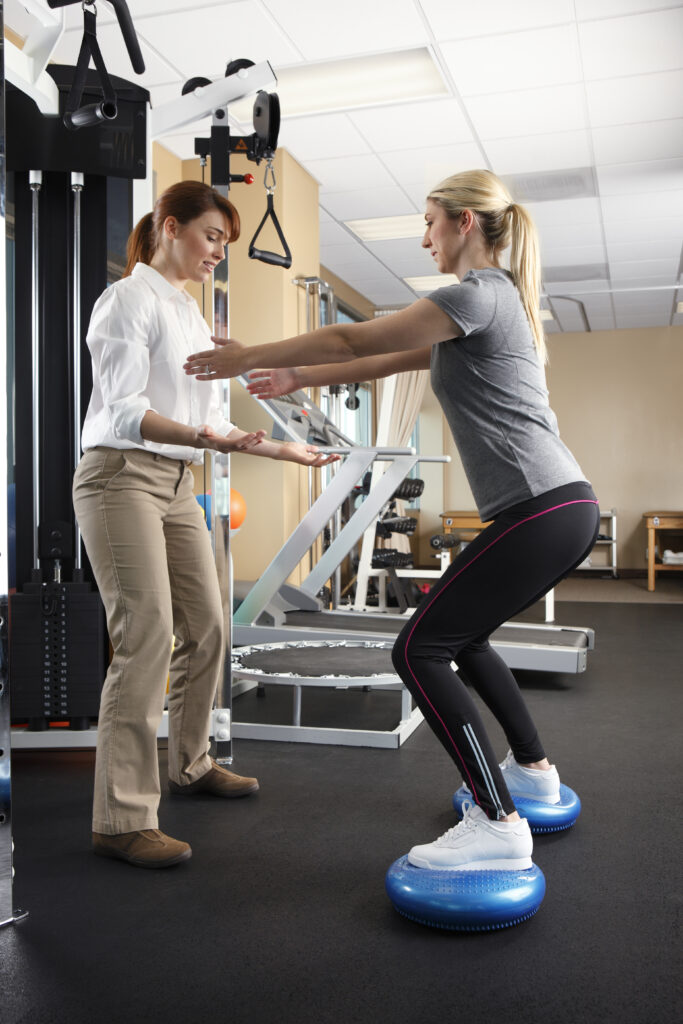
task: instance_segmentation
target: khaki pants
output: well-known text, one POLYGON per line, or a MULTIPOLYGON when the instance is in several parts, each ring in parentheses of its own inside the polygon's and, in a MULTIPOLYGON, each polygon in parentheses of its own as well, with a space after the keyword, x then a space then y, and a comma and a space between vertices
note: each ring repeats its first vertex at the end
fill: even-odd
POLYGON ((172 636, 178 637, 169 695, 169 777, 181 786, 197 780, 210 769, 209 746, 210 713, 223 667, 224 649, 223 610, 209 534, 200 508, 193 494, 193 476, 185 463, 140 449, 119 450, 100 446, 86 451, 75 473, 73 493, 76 515, 105 609, 113 656, 103 688, 98 725, 93 822, 93 832, 113 834, 157 827, 160 786, 156 739, 172 657, 172 636))

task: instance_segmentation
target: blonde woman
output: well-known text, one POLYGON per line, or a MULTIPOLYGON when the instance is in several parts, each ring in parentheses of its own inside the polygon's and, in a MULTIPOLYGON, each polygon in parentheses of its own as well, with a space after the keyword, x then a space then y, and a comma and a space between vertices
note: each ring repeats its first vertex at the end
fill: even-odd
POLYGON ((395 667, 473 795, 462 822, 431 843, 412 847, 410 862, 426 869, 517 869, 531 866, 532 840, 526 819, 520 819, 513 798, 516 794, 551 803, 559 802, 559 774, 549 761, 513 675, 488 642, 496 627, 541 597, 585 558, 594 543, 599 523, 597 499, 572 454, 561 441, 545 384, 546 351, 539 315, 540 268, 536 230, 526 209, 514 202, 502 182, 491 172, 479 170, 452 175, 431 192, 426 202, 424 248, 429 250, 440 273, 457 275, 459 283, 443 287, 392 316, 354 325, 335 324, 283 342, 252 347, 216 339, 217 348, 192 356, 185 371, 205 379, 237 375, 266 365, 274 369, 251 372, 251 392, 267 397, 307 386, 363 380, 430 366, 432 385, 452 432, 482 519, 493 521, 450 565, 398 636, 392 655, 395 667), (479 713, 460 675, 460 671, 500 722, 511 750, 499 766, 479 713), (501 267, 501 253, 510 246, 510 273, 501 267))
POLYGON ((128 242, 128 262, 123 279, 110 286, 95 303, 87 335, 93 368, 93 389, 82 432, 83 455, 73 479, 74 508, 105 609, 113 654, 102 692, 98 728, 92 829, 94 853, 146 868, 165 868, 189 859, 191 845, 163 834, 158 827, 160 785, 156 737, 173 656, 169 704, 169 789, 179 796, 206 794, 223 798, 247 796, 259 790, 257 779, 229 773, 209 757, 209 720, 225 654, 222 604, 209 534, 194 494, 190 463, 202 460, 202 449, 245 453, 320 467, 331 461, 312 446, 266 440, 264 431, 246 432, 224 419, 216 387, 189 380, 180 367, 185 356, 211 335, 185 285, 205 282, 225 255, 225 247, 239 236, 240 222, 236 207, 208 185, 188 180, 169 187, 137 225, 128 242), (172 635, 180 641, 172 655, 172 635))

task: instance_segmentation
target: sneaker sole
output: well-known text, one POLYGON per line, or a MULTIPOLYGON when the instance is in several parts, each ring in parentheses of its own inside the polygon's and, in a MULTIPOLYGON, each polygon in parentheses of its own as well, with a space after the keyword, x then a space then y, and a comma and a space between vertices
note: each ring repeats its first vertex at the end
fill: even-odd
POLYGON ((95 849, 93 851, 95 855, 121 860, 134 866, 150 869, 160 869, 174 866, 191 858, 192 854, 191 848, 173 857, 165 859, 161 861, 156 861, 144 860, 129 856, 121 851, 111 851, 95 849))
POLYGON ((412 866, 430 870, 449 871, 455 872, 496 870, 509 871, 526 870, 532 867, 532 857, 474 861, 451 866, 442 864, 433 864, 425 858, 413 857, 409 854, 408 861, 412 866))

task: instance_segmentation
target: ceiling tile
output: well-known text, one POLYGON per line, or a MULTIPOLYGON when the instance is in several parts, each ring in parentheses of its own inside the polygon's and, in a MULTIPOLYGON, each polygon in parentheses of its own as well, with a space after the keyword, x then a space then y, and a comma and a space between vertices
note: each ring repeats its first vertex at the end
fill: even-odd
POLYGON ((512 42, 509 35, 495 35, 480 39, 443 43, 440 48, 461 96, 467 96, 544 87, 580 81, 582 77, 575 25, 541 29, 516 33, 512 42))
POLYGON ((542 226, 536 221, 537 228, 540 240, 542 253, 547 250, 565 247, 594 246, 603 244, 603 236, 601 219, 599 215, 590 222, 578 222, 556 223, 542 226))
POLYGON ((632 232, 632 238, 628 242, 607 244, 607 251, 610 262, 628 261, 642 261, 664 259, 680 258, 683 233, 677 237, 666 238, 650 241, 643 241, 637 232, 632 232))
POLYGON ((680 68, 682 64, 683 9, 678 8, 604 20, 579 23, 578 27, 584 73, 587 80, 600 79, 662 71, 680 68))
POLYGON ((257 63, 267 60, 274 65, 286 65, 300 61, 300 55, 287 38, 258 6, 247 0, 237 0, 226 5, 219 5, 211 8, 206 19, 191 7, 176 13, 164 13, 163 17, 146 19, 140 22, 139 34, 146 39, 187 77, 202 76, 214 78, 223 74, 229 61, 240 58, 248 58, 257 63))
POLYGON ((372 4, 364 0, 345 0, 341 12, 338 0, 296 0, 296 16, 292 15, 292 0, 264 0, 264 5, 307 60, 316 60, 379 51, 390 51, 419 45, 428 41, 427 31, 412 0, 373 0, 372 4))
POLYGON ((418 212, 417 207, 410 200, 402 189, 396 186, 381 188, 371 188, 325 193, 321 200, 321 205, 335 218, 342 221, 372 217, 395 216, 418 212))
POLYGON ((683 158, 640 163, 604 165, 596 169, 601 196, 635 193, 655 190, 656 192, 680 191, 683 186, 683 158))
POLYGON ((646 123, 594 128, 592 134, 596 165, 626 163, 638 161, 645 152, 651 160, 663 160, 683 156, 683 117, 673 120, 660 120, 646 123))
POLYGON ((289 151, 300 161, 335 158, 370 153, 370 148, 351 122, 348 115, 336 113, 311 117, 286 119, 282 122, 278 144, 289 151))
POLYGON ((647 207, 643 210, 639 205, 633 212, 633 216, 627 220, 605 222, 605 238, 608 246, 629 245, 633 244, 638 245, 645 243, 660 243, 664 244, 677 243, 680 248, 683 237, 683 215, 666 219, 654 218, 648 215, 647 207))
POLYGON ((668 326, 669 318, 665 318, 654 315, 640 315, 622 313, 616 315, 616 328, 621 329, 648 328, 654 327, 668 326))
POLYGON ((191 10, 197 16, 202 15, 206 12, 206 18, 213 18, 213 12, 209 9, 217 7, 226 7, 231 4, 239 5, 243 0, 163 0, 163 8, 160 12, 160 5, 159 0, 129 0, 129 7, 136 25, 150 17, 165 17, 168 13, 191 10))
POLYGON ((358 243, 351 242, 344 245, 332 245, 321 247, 321 260, 329 269, 334 271, 338 268, 358 273, 361 271, 365 272, 374 271, 378 264, 376 258, 369 253, 358 243))
POLYGON ((669 275, 669 282, 674 283, 677 277, 679 265, 679 260, 675 258, 641 261, 620 261, 610 262, 610 275, 613 282, 617 282, 627 279, 648 279, 655 277, 669 275))
POLYGON ((321 192, 335 192, 369 188, 387 187, 394 184, 392 177, 375 154, 370 154, 331 159, 315 159, 306 161, 306 170, 321 183, 321 192))
POLYGON ((381 152, 404 149, 409 144, 420 146, 431 146, 472 141, 472 132, 457 100, 448 98, 416 103, 411 103, 368 109, 351 113, 350 119, 374 149, 381 152))
POLYGON ((583 85, 576 83, 550 87, 542 89, 534 88, 511 93, 505 92, 481 96, 470 96, 464 102, 478 136, 482 139, 510 138, 519 135, 525 136, 548 133, 549 129, 564 131, 582 129, 587 126, 583 85))
POLYGON ((585 85, 590 124, 595 127, 651 121, 679 117, 683 108, 683 70, 674 70, 662 72, 589 82, 585 85))
POLYGON ((654 221, 665 218, 673 221, 683 216, 683 180, 679 189, 653 192, 652 188, 656 185, 654 179, 647 179, 641 182, 645 187, 638 191, 618 195, 602 196, 600 202, 602 207, 605 224, 627 222, 650 217, 654 221))
POLYGON ((388 282, 384 284, 370 285, 369 287, 361 286, 363 293, 373 301, 377 306, 390 305, 402 303, 409 304, 415 301, 416 296, 411 289, 401 282, 397 281, 394 283, 388 282))
POLYGON ((540 26, 565 23, 574 21, 574 10, 572 0, 553 0, 552 4, 544 0, 528 0, 512 3, 508 0, 478 0, 474 4, 459 3, 455 11, 453 0, 421 0, 421 5, 437 40, 460 39, 506 32, 515 32, 540 26))
MULTIPOLYGON (((97 37, 106 68, 110 75, 117 76, 146 88, 151 85, 171 82, 178 77, 179 69, 166 56, 162 58, 150 49, 142 35, 137 33, 146 69, 142 75, 137 75, 134 71, 118 23, 111 22, 98 28, 97 37)), ((76 65, 82 39, 82 30, 64 32, 52 55, 52 62, 76 65)))
POLYGON ((573 246, 543 249, 541 253, 543 268, 570 267, 599 264, 603 263, 606 258, 605 248, 603 243, 593 245, 573 246))
POLYGON ((434 264, 427 250, 422 248, 420 238, 405 238, 367 242, 365 244, 369 251, 388 264, 391 260, 402 261, 413 259, 417 253, 422 264, 430 267, 434 264))
POLYGON ((527 171, 561 170, 566 168, 587 166, 593 162, 588 130, 571 132, 549 133, 543 136, 537 135, 520 138, 489 140, 483 144, 494 171, 501 175, 520 173, 527 171))
POLYGON ((525 204, 539 230, 549 229, 556 225, 561 227, 599 222, 601 217, 601 210, 599 200, 595 198, 581 198, 525 204))
POLYGON ((641 277, 635 278, 627 278, 621 279, 614 284, 615 289, 633 291, 641 291, 645 288, 655 288, 666 289, 667 293, 671 295, 677 286, 677 281, 671 277, 671 273, 666 275, 649 277, 645 279, 641 277))
POLYGON ((548 282, 544 280, 544 289, 549 296, 567 294, 582 298, 585 293, 594 292, 603 292, 607 286, 605 279, 596 279, 594 280, 570 280, 559 282, 548 282))
POLYGON ((482 152, 474 142, 459 145, 432 147, 421 147, 393 152, 380 153, 380 158, 391 173, 401 184, 415 184, 420 183, 426 193, 449 175, 481 165, 482 161, 482 152))
POLYGON ((320 245, 331 246, 348 244, 354 241, 352 234, 343 226, 332 220, 328 220, 320 224, 320 245))
POLYGON ((594 20, 604 18, 612 18, 634 13, 640 13, 650 10, 660 10, 667 7, 680 6, 680 0, 575 0, 576 16, 580 20, 594 20))
POLYGON ((594 315, 589 316, 589 321, 591 328, 591 332, 594 332, 604 330, 611 330, 615 329, 615 321, 613 313, 610 312, 609 314, 596 316, 594 315))

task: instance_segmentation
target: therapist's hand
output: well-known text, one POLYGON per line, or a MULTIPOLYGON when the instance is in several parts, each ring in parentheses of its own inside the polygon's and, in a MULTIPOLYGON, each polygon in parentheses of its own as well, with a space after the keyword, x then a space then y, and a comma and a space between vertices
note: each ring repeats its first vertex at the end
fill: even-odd
POLYGON ((215 344, 216 348, 195 353, 187 357, 183 367, 187 375, 193 375, 199 380, 204 380, 208 381, 238 376, 248 368, 245 361, 246 346, 233 339, 222 339, 212 336, 212 340, 215 344))
POLYGON ((266 430, 260 430, 253 432, 245 432, 235 427, 228 436, 221 435, 208 425, 203 425, 197 429, 197 440, 196 447, 211 449, 224 453, 237 452, 246 452, 259 446, 266 435, 266 430))

